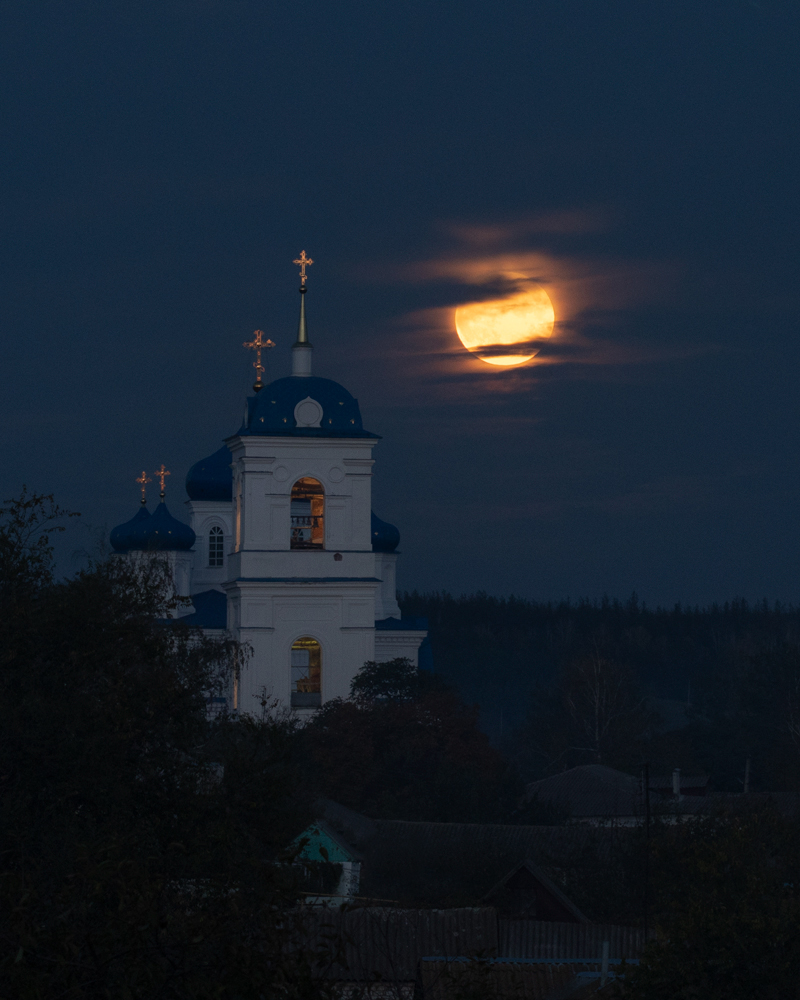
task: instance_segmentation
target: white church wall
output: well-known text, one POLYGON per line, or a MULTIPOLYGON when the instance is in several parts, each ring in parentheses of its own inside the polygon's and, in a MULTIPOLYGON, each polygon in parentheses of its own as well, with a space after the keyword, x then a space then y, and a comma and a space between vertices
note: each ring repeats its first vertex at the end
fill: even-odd
POLYGON ((186 505, 190 513, 190 524, 197 537, 193 551, 194 557, 192 571, 192 592, 197 593, 212 589, 222 590, 222 584, 228 576, 228 557, 233 545, 233 504, 229 501, 187 501, 186 505), (223 532, 223 565, 219 567, 210 567, 209 562, 209 538, 212 527, 220 527, 223 532))
POLYGON ((372 580, 377 588, 380 581, 375 575, 375 563, 373 553, 324 550, 270 551, 232 553, 230 559, 231 576, 235 578, 260 579, 291 578, 295 577, 324 579, 332 577, 354 579, 372 580))
POLYGON ((380 663, 401 657, 408 658, 415 667, 419 666, 418 654, 420 645, 427 635, 427 631, 417 630, 399 630, 395 631, 376 631, 375 636, 375 661, 380 663))
POLYGON ((271 585, 238 581, 228 585, 230 607, 239 609, 231 624, 236 628, 240 641, 248 644, 253 652, 240 681, 239 709, 256 712, 263 692, 287 705, 291 703, 291 647, 298 638, 309 637, 319 642, 322 651, 321 702, 348 695, 352 678, 365 662, 375 657, 375 636, 373 619, 374 591, 371 585, 276 583, 271 585))
POLYGON ((325 549, 371 551, 370 527, 372 458, 373 439, 263 438, 255 437, 233 438, 229 443, 233 455, 235 494, 240 496, 242 532, 234 547, 235 551, 289 551, 291 538, 290 499, 293 485, 302 477, 312 477, 322 484, 325 495, 325 549))
POLYGON ((397 553, 381 553, 373 553, 375 564, 375 575, 381 582, 381 586, 376 592, 375 619, 377 621, 387 618, 401 618, 401 612, 396 597, 396 573, 397 553))

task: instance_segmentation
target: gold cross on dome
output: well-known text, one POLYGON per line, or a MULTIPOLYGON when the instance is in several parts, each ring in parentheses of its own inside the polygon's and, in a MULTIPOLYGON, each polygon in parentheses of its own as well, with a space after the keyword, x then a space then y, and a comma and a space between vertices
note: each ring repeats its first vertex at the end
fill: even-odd
POLYGON ((262 350, 268 350, 275 346, 271 339, 263 340, 264 334, 262 330, 255 330, 253 341, 242 343, 245 348, 256 350, 256 361, 252 363, 257 373, 256 385, 261 388, 261 373, 266 371, 265 367, 261 364, 261 358, 262 350))
POLYGON ((301 253, 299 258, 292 262, 300 267, 300 274, 301 286, 305 286, 307 278, 306 271, 306 267, 313 264, 313 260, 307 257, 305 249, 301 253))
POLYGON ((156 470, 155 475, 160 481, 160 495, 163 499, 165 495, 165 478, 171 474, 165 467, 163 462, 160 470, 156 470))
POLYGON ((140 484, 142 497, 141 501, 144 505, 146 502, 146 484, 152 482, 151 478, 147 476, 146 472, 143 469, 141 476, 136 478, 136 482, 140 484))

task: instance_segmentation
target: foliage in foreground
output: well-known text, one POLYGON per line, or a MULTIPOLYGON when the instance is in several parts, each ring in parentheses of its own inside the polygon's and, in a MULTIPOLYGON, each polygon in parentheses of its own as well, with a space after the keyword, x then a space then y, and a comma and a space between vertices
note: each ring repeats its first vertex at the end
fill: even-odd
POLYGON ((494 749, 479 728, 476 708, 466 706, 455 691, 441 684, 434 675, 415 670, 409 660, 401 658, 385 663, 367 663, 353 681, 350 699, 329 701, 302 732, 306 753, 322 794, 373 817, 411 820, 497 822, 511 810, 518 789, 502 755, 494 749))
POLYGON ((296 889, 290 865, 276 864, 283 848, 310 818, 308 791, 296 761, 294 725, 278 718, 208 721, 207 695, 226 686, 241 657, 234 643, 202 637, 176 623, 164 625, 166 570, 153 563, 146 575, 135 573, 124 559, 96 564, 65 583, 53 580, 49 536, 62 514, 48 497, 25 495, 8 506, 0 523, 0 833, 2 876, 0 883, 0 996, 19 998, 85 998, 321 996, 326 993, 312 957, 286 947, 296 921, 296 889))
POLYGON ((738 816, 722 815, 677 828, 660 837, 654 845, 654 891, 658 936, 648 947, 641 965, 632 975, 624 996, 644 1000, 757 1000, 776 997, 787 1000, 800 996, 800 840, 796 821, 783 818, 768 809, 738 816))

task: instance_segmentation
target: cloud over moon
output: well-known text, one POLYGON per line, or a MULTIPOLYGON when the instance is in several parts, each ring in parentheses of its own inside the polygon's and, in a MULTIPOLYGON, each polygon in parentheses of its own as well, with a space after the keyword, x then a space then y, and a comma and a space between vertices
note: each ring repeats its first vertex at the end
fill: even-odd
POLYGON ((438 227, 446 240, 444 250, 426 259, 378 268, 379 279, 430 290, 442 304, 413 311, 397 319, 404 336, 395 340, 391 351, 400 352, 417 377, 450 383, 479 381, 485 390, 502 393, 528 390, 549 371, 566 377, 620 379, 622 370, 657 363, 694 356, 718 349, 713 345, 684 342, 679 336, 666 339, 650 325, 653 315, 671 304, 682 270, 672 262, 625 259, 599 253, 609 243, 600 235, 614 223, 610 213, 603 210, 563 212, 500 223, 443 223, 438 227), (534 357, 523 364, 491 372, 488 365, 464 349, 456 331, 455 311, 473 303, 490 303, 523 295, 536 288, 544 289, 554 306, 555 322, 551 337, 539 341, 534 357))

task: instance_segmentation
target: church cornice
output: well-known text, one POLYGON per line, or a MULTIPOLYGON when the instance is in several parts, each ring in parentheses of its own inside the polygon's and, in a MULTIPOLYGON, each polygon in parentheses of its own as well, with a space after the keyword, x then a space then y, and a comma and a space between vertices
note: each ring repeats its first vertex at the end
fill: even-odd
POLYGON ((326 583, 331 584, 341 584, 345 583, 358 584, 378 584, 382 581, 375 577, 246 577, 241 577, 231 581, 225 581, 229 585, 245 583, 259 584, 263 583, 294 584, 302 585, 326 583))
POLYGON ((294 446, 309 447, 332 441, 339 441, 352 445, 360 443, 373 447, 377 441, 382 439, 381 435, 360 431, 349 434, 345 432, 339 433, 321 433, 315 429, 296 429, 282 433, 277 433, 273 431, 267 434, 237 433, 225 439, 225 444, 229 447, 235 443, 256 442, 266 444, 274 443, 276 446, 283 447, 290 443, 294 446))

